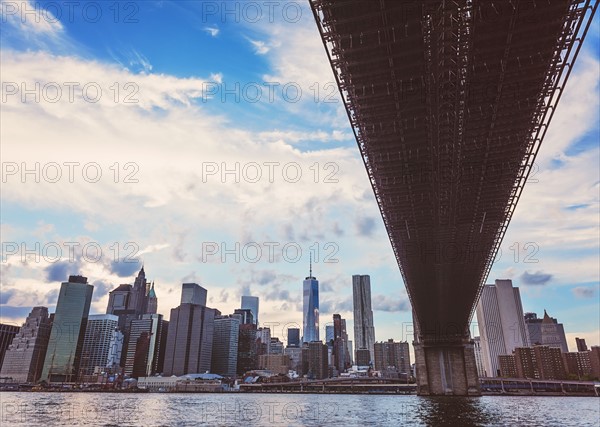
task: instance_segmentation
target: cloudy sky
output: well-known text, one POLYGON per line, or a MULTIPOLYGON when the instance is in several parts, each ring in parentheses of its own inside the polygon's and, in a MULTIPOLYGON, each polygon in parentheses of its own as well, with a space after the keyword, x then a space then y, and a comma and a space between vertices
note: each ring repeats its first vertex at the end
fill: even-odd
MULTIPOLYGON (((352 332, 351 275, 371 275, 376 339, 412 339, 410 305, 312 15, 305 2, 182 2, 160 1, 128 2, 35 2, 2 0, 1 64, 2 96, 0 123, 2 167, 1 218, 2 246, 0 313, 2 322, 21 323, 33 305, 55 306, 60 283, 71 274, 83 274, 95 285, 92 313, 104 313, 109 291, 120 283, 131 283, 142 261, 159 297, 159 312, 167 315, 178 304, 181 282, 196 282, 208 289, 209 305, 227 313, 238 307, 241 294, 260 296, 260 320, 281 337, 285 325, 301 324, 301 287, 313 254, 313 273, 320 280, 321 324, 329 322, 333 313, 341 312, 352 332)), ((544 309, 565 324, 571 350, 576 336, 586 337, 589 344, 600 344, 599 265, 599 25, 596 19, 570 80, 488 281, 509 277, 521 290, 524 310, 542 314, 544 309)))

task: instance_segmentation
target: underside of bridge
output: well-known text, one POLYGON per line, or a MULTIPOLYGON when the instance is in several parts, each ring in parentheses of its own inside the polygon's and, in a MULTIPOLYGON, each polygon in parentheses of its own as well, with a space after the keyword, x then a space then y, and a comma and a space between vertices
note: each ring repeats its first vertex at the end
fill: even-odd
POLYGON ((453 1, 353 0, 309 0, 339 88, 399 266, 412 304, 415 327, 415 349, 419 394, 477 395, 479 391, 473 351, 468 327, 475 305, 526 181, 534 166, 534 161, 597 6, 597 1, 569 0, 457 0, 453 1))

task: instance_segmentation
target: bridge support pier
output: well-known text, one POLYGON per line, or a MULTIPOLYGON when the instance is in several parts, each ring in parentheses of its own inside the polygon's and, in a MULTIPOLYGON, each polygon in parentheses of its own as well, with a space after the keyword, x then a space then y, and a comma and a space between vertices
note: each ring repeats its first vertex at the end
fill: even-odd
POLYGON ((415 366, 417 381, 417 394, 422 396, 437 395, 470 396, 480 396, 480 389, 473 344, 471 341, 450 344, 446 343, 420 343, 415 341, 413 344, 415 352, 415 366))

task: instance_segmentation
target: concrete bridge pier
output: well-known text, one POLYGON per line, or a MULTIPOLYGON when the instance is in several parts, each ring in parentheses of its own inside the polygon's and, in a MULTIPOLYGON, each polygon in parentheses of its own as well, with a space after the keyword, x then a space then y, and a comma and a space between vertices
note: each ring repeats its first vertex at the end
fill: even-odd
POLYGON ((477 396, 481 395, 475 358, 473 341, 465 339, 461 342, 451 343, 439 343, 413 342, 415 353, 415 366, 417 381, 417 394, 423 396, 447 395, 458 396, 477 396))

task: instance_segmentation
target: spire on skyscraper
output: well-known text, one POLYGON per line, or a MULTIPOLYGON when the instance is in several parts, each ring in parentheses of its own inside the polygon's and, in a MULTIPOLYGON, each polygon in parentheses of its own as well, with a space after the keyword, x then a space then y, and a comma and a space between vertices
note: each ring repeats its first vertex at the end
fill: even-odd
POLYGON ((551 324, 553 323, 552 319, 547 313, 546 309, 544 309, 544 316, 542 322, 544 324, 551 324))
POLYGON ((317 279, 313 276, 312 271, 312 253, 310 253, 309 256, 310 256, 309 267, 309 276, 305 278, 307 279, 305 280, 313 279, 317 279))
POLYGON ((154 282, 153 280, 150 288, 148 292, 148 297, 151 298, 156 298, 156 296, 154 288, 154 282))

